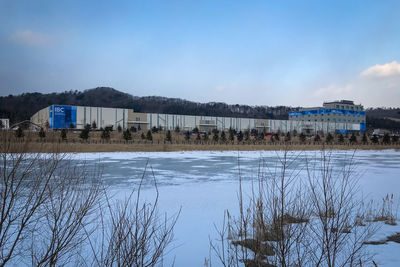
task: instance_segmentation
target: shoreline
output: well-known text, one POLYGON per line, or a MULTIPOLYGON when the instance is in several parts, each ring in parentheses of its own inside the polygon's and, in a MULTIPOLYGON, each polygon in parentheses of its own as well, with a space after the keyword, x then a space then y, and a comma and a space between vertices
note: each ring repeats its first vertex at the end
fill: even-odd
POLYGON ((288 150, 298 151, 309 150, 320 150, 324 149, 333 150, 387 150, 389 149, 400 150, 400 144, 382 145, 374 145, 370 144, 364 145, 334 144, 330 145, 324 144, 249 144, 172 144, 153 144, 149 143, 145 144, 133 143, 99 143, 95 144, 91 143, 41 143, 31 142, 24 144, 27 153, 86 153, 109 152, 168 152, 191 151, 265 151, 288 150))

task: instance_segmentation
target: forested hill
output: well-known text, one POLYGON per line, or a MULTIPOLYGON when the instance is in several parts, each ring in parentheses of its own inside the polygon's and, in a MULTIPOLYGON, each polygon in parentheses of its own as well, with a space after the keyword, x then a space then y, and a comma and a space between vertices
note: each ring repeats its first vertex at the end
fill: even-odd
MULTIPOLYGON (((118 91, 112 88, 103 87, 81 91, 68 91, 60 93, 52 93, 48 94, 36 93, 26 93, 19 95, 11 95, 0 98, 0 118, 9 118, 11 124, 28 119, 36 112, 41 109, 53 104, 91 106, 125 108, 132 108, 137 112, 143 112, 194 115, 204 115, 253 118, 288 119, 288 112, 298 110, 298 108, 283 106, 270 107, 266 106, 230 105, 223 103, 209 102, 211 103, 200 103, 174 98, 170 98, 155 96, 139 97, 118 91)), ((388 108, 378 108, 374 109, 367 109, 367 126, 369 129, 374 128, 385 128, 393 130, 400 130, 400 109, 388 108)))
POLYGON ((86 90, 82 92, 78 91, 68 91, 60 93, 52 93, 48 94, 36 93, 26 93, 19 95, 11 95, 0 98, 0 118, 9 118, 11 124, 28 119, 36 112, 41 109, 53 104, 91 106, 125 108, 132 108, 137 112, 145 112, 175 114, 196 115, 205 115, 237 117, 262 118, 287 119, 289 111, 295 110, 295 108, 280 106, 275 107, 259 106, 235 105, 230 105, 223 103, 217 103, 213 102, 207 103, 200 103, 174 98, 169 98, 156 96, 138 97, 118 91, 112 88, 102 87, 86 90))

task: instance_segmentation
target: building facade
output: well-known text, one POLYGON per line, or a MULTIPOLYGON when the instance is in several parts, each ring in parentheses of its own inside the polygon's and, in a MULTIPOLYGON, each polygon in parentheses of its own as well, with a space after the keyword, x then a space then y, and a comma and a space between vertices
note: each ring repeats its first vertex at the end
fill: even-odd
POLYGON ((360 124, 360 130, 364 131, 366 127, 366 114, 364 110, 362 105, 355 105, 353 101, 347 100, 339 100, 341 101, 324 102, 322 107, 303 108, 298 111, 289 113, 289 121, 299 121, 312 123, 317 122, 339 123, 352 124, 360 124))
POLYGON ((243 131, 255 129, 261 132, 287 132, 292 131, 313 133, 316 132, 334 132, 338 130, 360 131, 360 123, 354 123, 349 121, 335 122, 327 120, 279 120, 229 117, 169 114, 149 113, 140 113, 136 112, 132 109, 74 106, 60 105, 52 105, 37 112, 31 117, 31 121, 34 128, 42 127, 52 129, 72 128, 77 129, 82 129, 88 124, 92 125, 95 124, 98 129, 112 126, 115 130, 119 125, 124 129, 135 127, 136 129, 147 130, 155 127, 167 130, 173 130, 178 127, 183 131, 190 131, 197 127, 201 131, 208 132, 216 129, 225 131, 231 128, 237 131, 243 131))

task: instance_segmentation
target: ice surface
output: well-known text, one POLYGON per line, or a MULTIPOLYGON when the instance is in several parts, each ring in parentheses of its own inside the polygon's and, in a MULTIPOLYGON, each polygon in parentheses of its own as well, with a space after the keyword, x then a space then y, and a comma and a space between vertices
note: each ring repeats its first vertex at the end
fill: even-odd
MULTIPOLYGON (((153 173, 159 187, 160 194, 159 211, 171 214, 175 213, 181 208, 181 213, 175 229, 175 236, 174 249, 166 255, 165 265, 169 267, 174 260, 176 266, 202 266, 205 257, 209 256, 209 238, 215 238, 214 224, 221 225, 225 209, 237 211, 237 199, 239 166, 244 181, 245 193, 249 194, 252 181, 257 178, 257 172, 260 166, 270 171, 274 171, 278 164, 282 152, 268 151, 186 151, 184 152, 133 152, 89 153, 71 154, 70 157, 75 161, 80 162, 85 161, 87 165, 101 164, 103 172, 103 180, 117 196, 123 198, 127 192, 137 186, 147 165, 147 171, 144 177, 144 184, 143 197, 151 200, 154 195, 153 180, 153 173)), ((392 150, 367 151, 356 151, 354 156, 360 178, 360 193, 380 201, 388 193, 393 193, 399 199, 400 177, 400 151, 392 150)), ((400 244, 390 242, 384 245, 369 246, 370 250, 375 253, 378 266, 400 266, 400 244)), ((293 151, 288 154, 296 161, 290 168, 294 170, 303 164, 305 158, 318 163, 319 151, 293 151)), ((354 154, 350 151, 334 151, 332 157, 335 163, 339 165, 341 161, 348 161, 354 154)), ((400 227, 383 225, 381 229, 374 238, 378 240, 400 230, 400 227)))

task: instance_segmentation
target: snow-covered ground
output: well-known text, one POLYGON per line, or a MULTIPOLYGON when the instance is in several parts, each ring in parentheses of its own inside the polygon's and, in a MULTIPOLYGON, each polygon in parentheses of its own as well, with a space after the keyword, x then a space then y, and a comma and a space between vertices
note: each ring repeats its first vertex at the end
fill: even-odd
MULTIPOLYGON (((84 161, 89 165, 100 163, 103 170, 103 180, 117 196, 123 198, 127 192, 136 187, 142 176, 145 167, 147 164, 147 175, 145 176, 143 196, 151 200, 154 195, 153 179, 151 174, 153 171, 158 185, 160 194, 159 211, 171 214, 178 212, 181 207, 181 213, 175 229, 175 240, 173 244, 174 249, 166 255, 166 264, 175 261, 175 266, 203 266, 204 258, 209 256, 209 238, 214 238, 216 234, 214 224, 221 225, 225 209, 235 212, 237 208, 238 174, 238 165, 244 181, 245 194, 250 194, 250 189, 251 182, 257 179, 257 171, 260 165, 272 168, 278 164, 279 152, 269 151, 246 151, 242 152, 226 151, 191 151, 189 152, 147 152, 85 153, 71 155, 79 164, 84 161)), ((354 155, 358 172, 361 176, 359 181, 360 191, 363 195, 379 201, 387 194, 394 194, 398 202, 400 194, 400 151, 392 150, 381 150, 379 151, 357 151, 354 155)), ((369 246, 370 251, 376 254, 375 259, 379 266, 400 266, 400 244, 390 242, 383 245, 369 246)), ((313 159, 319 156, 319 152, 312 151, 304 152, 292 151, 289 155, 298 156, 297 161, 291 168, 297 168, 304 163, 304 158, 313 159)), ((393 226, 383 225, 374 238, 378 240, 386 236, 400 231, 400 226, 393 226)), ((334 164, 339 164, 344 160, 349 160, 353 154, 349 151, 335 151, 333 154, 334 164)))

